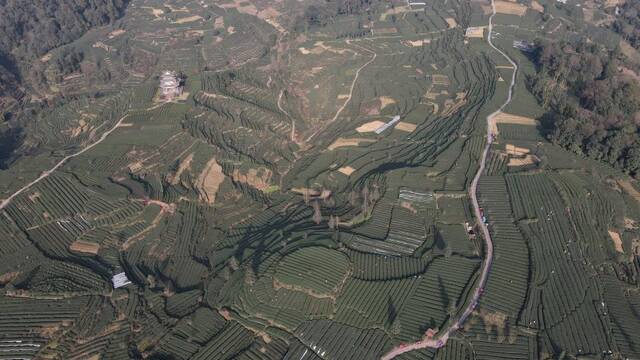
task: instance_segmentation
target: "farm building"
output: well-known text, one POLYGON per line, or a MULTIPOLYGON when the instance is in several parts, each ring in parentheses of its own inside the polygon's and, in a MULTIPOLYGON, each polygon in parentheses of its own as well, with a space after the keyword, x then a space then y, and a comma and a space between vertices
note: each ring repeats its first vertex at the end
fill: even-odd
POLYGON ((127 277, 125 272, 121 272, 113 276, 112 279, 113 286, 115 289, 126 286, 126 285, 131 284, 131 282, 127 277))
POLYGON ((169 101, 182 94, 182 90, 181 80, 174 71, 165 70, 161 74, 159 79, 160 95, 162 99, 169 101))

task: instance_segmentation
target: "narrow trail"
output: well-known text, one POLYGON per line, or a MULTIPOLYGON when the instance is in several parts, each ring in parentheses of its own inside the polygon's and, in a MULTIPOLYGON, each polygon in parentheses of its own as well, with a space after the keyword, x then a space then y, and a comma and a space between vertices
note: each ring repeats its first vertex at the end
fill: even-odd
POLYGON ((295 121, 293 117, 291 117, 289 113, 285 110, 283 108, 281 105, 281 101, 284 93, 284 89, 282 89, 279 94, 277 101, 277 105, 278 109, 282 112, 290 119, 291 123, 291 128, 290 139, 292 142, 296 142, 295 139, 295 121))
MULTIPOLYGON (((317 130, 308 137, 305 141, 306 142, 310 141, 316 135, 324 128, 336 121, 339 116, 349 103, 352 97, 352 94, 358 79, 360 73, 363 69, 374 61, 377 57, 377 53, 358 45, 353 45, 365 51, 373 54, 372 58, 364 64, 357 70, 353 81, 350 88, 349 94, 342 106, 338 109, 333 118, 326 123, 323 128, 317 130)), ((351 44, 349 40, 347 40, 347 44, 351 44)))
POLYGON ((129 115, 130 114, 126 114, 116 122, 116 123, 113 127, 102 134, 99 139, 84 148, 76 153, 67 156, 62 159, 54 166, 50 169, 45 171, 37 178, 24 186, 5 199, 0 203, 0 210, 4 209, 14 198, 30 188, 50 175, 56 170, 61 167, 64 163, 70 159, 78 156, 89 150, 103 141, 114 131, 116 130, 129 115))
POLYGON ((454 321, 435 338, 426 338, 417 342, 396 347, 382 357, 383 360, 389 360, 401 354, 414 350, 425 348, 440 348, 445 346, 450 336, 458 330, 472 313, 476 307, 485 287, 491 267, 493 259, 493 244, 490 233, 487 226, 483 223, 480 208, 477 197, 477 188, 479 180, 484 171, 488 155, 493 139, 494 134, 491 125, 494 117, 506 107, 511 101, 518 68, 515 62, 501 50, 492 43, 493 18, 496 14, 495 4, 494 0, 492 0, 492 14, 489 19, 488 45, 503 56, 514 67, 506 101, 494 112, 487 116, 487 142, 483 150, 479 167, 474 177, 469 189, 469 193, 474 210, 477 224, 482 231, 486 244, 486 255, 483 261, 481 272, 475 289, 473 295, 464 311, 454 321))

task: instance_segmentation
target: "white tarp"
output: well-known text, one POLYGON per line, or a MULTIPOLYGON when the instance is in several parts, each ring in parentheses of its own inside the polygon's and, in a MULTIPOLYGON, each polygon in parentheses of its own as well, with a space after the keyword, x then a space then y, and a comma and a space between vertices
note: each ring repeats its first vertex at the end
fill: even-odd
POLYGON ((125 272, 123 272, 113 276, 112 279, 113 287, 117 289, 118 288, 131 284, 131 282, 127 277, 125 272))

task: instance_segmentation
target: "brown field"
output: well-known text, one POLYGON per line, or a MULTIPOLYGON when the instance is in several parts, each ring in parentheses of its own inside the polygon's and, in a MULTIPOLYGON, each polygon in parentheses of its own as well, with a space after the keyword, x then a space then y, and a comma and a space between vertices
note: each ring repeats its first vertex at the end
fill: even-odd
POLYGON ((201 201, 202 200, 212 205, 215 201, 216 194, 220 185, 224 180, 224 174, 222 171, 222 167, 217 163, 215 158, 211 158, 199 176, 195 187, 198 189, 201 201))
POLYGON ((429 44, 430 43, 430 39, 425 39, 421 40, 406 40, 402 41, 403 44, 410 47, 421 47, 425 44, 429 44))
POLYGON ((217 17, 214 21, 214 29, 216 29, 221 30, 225 28, 224 22, 224 18, 221 16, 219 17, 217 17))
POLYGON ((530 4, 531 8, 532 9, 541 13, 545 12, 544 11, 544 9, 536 0, 532 0, 531 5, 530 4))
POLYGON ((263 191, 271 186, 272 171, 268 169, 264 168, 254 169, 253 168, 248 170, 246 174, 242 174, 239 169, 235 169, 232 175, 234 181, 245 183, 259 190, 263 191))
POLYGON ((449 28, 455 28, 457 25, 457 23, 455 19, 451 17, 447 18, 445 20, 447 23, 449 28))
POLYGON ((521 158, 510 158, 508 164, 506 165, 510 167, 515 166, 520 166, 533 164, 538 162, 539 159, 534 155, 526 155, 525 157, 521 158))
POLYGON ((393 98, 385 96, 382 96, 378 99, 380 99, 381 105, 381 110, 385 108, 386 106, 391 105, 396 103, 396 102, 393 98))
POLYGON ((622 253, 624 252, 622 244, 622 240, 620 234, 617 232, 612 230, 608 230, 608 232, 614 244, 615 250, 622 253))
POLYGON ((126 33, 126 30, 122 29, 118 29, 109 33, 108 36, 109 39, 112 39, 125 33, 126 33))
POLYGON ((500 112, 492 119, 497 123, 517 124, 522 125, 532 125, 534 126, 538 124, 536 120, 532 118, 522 116, 500 112))
POLYGON ((193 22, 197 21, 202 19, 202 17, 198 15, 193 15, 195 16, 191 16, 183 18, 178 19, 172 23, 176 24, 181 24, 193 22))
POLYGON ((483 38, 484 36, 484 26, 480 26, 482 27, 471 27, 467 28, 465 33, 465 37, 470 38, 483 38))
POLYGON ((349 176, 356 170, 352 167, 348 166, 344 167, 342 167, 338 169, 339 172, 345 175, 349 176))
POLYGON ((498 13, 509 14, 513 15, 522 16, 526 13, 527 7, 518 3, 506 1, 497 0, 495 3, 496 12, 498 13))
POLYGON ((385 124, 385 122, 379 120, 375 120, 364 124, 355 129, 357 130, 356 131, 360 133, 371 132, 375 131, 377 128, 385 124))
POLYGON ((157 18, 158 18, 164 14, 164 10, 156 8, 145 6, 144 6, 140 8, 148 9, 152 12, 150 13, 157 18))
POLYGON ((100 249, 100 245, 96 243, 88 242, 80 240, 77 240, 72 243, 69 245, 70 250, 82 253, 94 254, 94 255, 98 254, 98 253, 100 249))
POLYGON ((360 138, 339 138, 327 148, 331 151, 341 147, 358 146, 360 143, 365 142, 372 142, 376 141, 372 139, 360 138))
POLYGON ((512 144, 506 144, 506 145, 505 149, 507 154, 512 155, 517 155, 515 156, 528 154, 531 151, 527 148, 518 147, 512 144))
POLYGON ((399 122, 395 127, 395 129, 402 131, 409 132, 409 133, 414 132, 418 125, 410 123, 406 122, 399 122))
POLYGON ((491 129, 494 134, 499 134, 497 125, 500 123, 512 124, 527 125, 534 125, 534 126, 538 124, 536 120, 532 118, 526 117, 500 112, 493 117, 490 122, 491 129))
POLYGON ((618 180, 618 184, 633 198, 637 201, 640 202, 640 192, 637 191, 629 181, 625 180, 618 180))
POLYGON ((447 75, 435 74, 434 73, 431 77, 434 85, 438 85, 447 86, 447 87, 451 84, 447 75))

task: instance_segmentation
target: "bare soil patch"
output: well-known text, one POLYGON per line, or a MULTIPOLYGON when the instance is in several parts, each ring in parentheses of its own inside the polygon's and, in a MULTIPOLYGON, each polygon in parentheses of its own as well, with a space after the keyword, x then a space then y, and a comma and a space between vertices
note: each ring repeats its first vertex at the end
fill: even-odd
POLYGON ((406 122, 399 122, 395 127, 395 129, 402 131, 409 132, 409 133, 414 132, 418 125, 410 123, 406 122))
POLYGON ((637 191, 629 181, 625 180, 618 180, 618 184, 633 198, 637 201, 640 202, 640 192, 637 191))
POLYGON ((98 254, 98 253, 100 249, 100 245, 96 243, 88 242, 80 240, 77 240, 70 244, 70 250, 73 251, 82 253, 86 253, 95 255, 98 254))
POLYGON ((198 15, 193 15, 195 16, 191 16, 183 18, 178 19, 172 23, 176 24, 182 24, 194 22, 202 19, 202 17, 198 15))
POLYGON ((272 176, 272 171, 268 169, 264 168, 254 169, 253 168, 248 170, 246 174, 241 173, 239 169, 235 169, 232 174, 234 181, 242 182, 247 184, 259 190, 263 191, 272 186, 271 182, 272 176))
POLYGON ((613 230, 608 230, 608 232, 614 244, 615 250, 622 253, 624 252, 622 244, 622 240, 620 234, 617 232, 613 230))
POLYGON ((526 13, 527 7, 518 3, 511 2, 498 0, 494 2, 496 11, 498 13, 508 14, 513 15, 522 16, 526 13))
POLYGON ((432 82, 435 85, 439 85, 448 87, 450 85, 450 81, 447 75, 435 74, 433 74, 432 76, 431 74, 432 82))
POLYGON ((217 17, 214 21, 214 29, 216 29, 221 30, 225 28, 224 22, 224 18, 221 16, 219 17, 217 17))
POLYGON ((421 39, 417 40, 403 40, 402 43, 403 44, 410 47, 421 47, 426 44, 428 44, 432 41, 429 39, 421 39))
POLYGON ((541 13, 545 12, 543 6, 539 4, 536 0, 533 0, 531 3, 531 9, 532 9, 541 13))
POLYGON ((361 144, 359 143, 368 142, 372 142, 376 141, 372 139, 360 138, 339 138, 331 144, 327 149, 331 151, 341 147, 359 146, 361 144))
POLYGON ((500 112, 490 119, 490 123, 491 129, 494 134, 499 134, 497 125, 500 123, 510 124, 525 125, 535 126, 539 124, 535 119, 527 117, 500 112))
POLYGON ((447 17, 449 18, 445 18, 445 20, 447 23, 449 28, 455 28, 457 25, 457 23, 455 19, 451 17, 447 17))
POLYGON ((140 7, 144 9, 148 9, 152 12, 150 13, 157 18, 160 18, 163 14, 164 16, 164 11, 161 9, 146 6, 140 7))
POLYGON ((483 38, 484 36, 484 26, 479 26, 481 27, 471 27, 467 28, 465 33, 465 37, 470 38, 483 38))
POLYGON ((540 160, 534 155, 525 155, 527 156, 516 158, 510 158, 508 164, 506 165, 510 167, 517 166, 521 166, 533 164, 537 163, 540 160))
POLYGON ((376 129, 385 124, 385 122, 379 120, 375 120, 364 124, 355 129, 357 130, 356 131, 360 133, 370 132, 374 132, 376 129))
POLYGON ((381 105, 381 110, 385 108, 386 106, 391 105, 396 103, 396 102, 393 98, 385 96, 382 96, 378 99, 380 99, 381 105))
POLYGON ((339 172, 345 175, 350 176, 356 170, 352 167, 350 166, 346 166, 338 169, 339 172))
POLYGON ((214 205, 217 192, 220 185, 224 180, 224 174, 222 171, 222 167, 217 163, 215 158, 211 158, 197 179, 196 187, 198 190, 200 196, 200 200, 214 205))
POLYGON ((512 144, 506 144, 505 149, 506 153, 510 155, 519 156, 529 154, 530 150, 528 148, 518 147, 512 144))
POLYGON ((112 39, 125 33, 126 33, 126 30, 122 29, 118 29, 109 33, 108 36, 109 39, 112 39))

